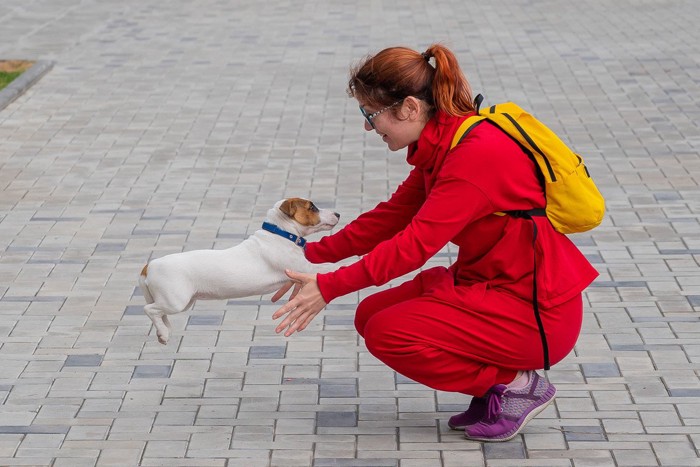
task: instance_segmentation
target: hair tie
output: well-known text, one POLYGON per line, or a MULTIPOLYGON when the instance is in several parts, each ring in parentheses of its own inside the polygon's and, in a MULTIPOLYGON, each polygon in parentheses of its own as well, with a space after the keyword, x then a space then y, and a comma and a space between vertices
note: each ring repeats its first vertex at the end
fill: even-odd
POLYGON ((426 62, 429 62, 430 58, 430 54, 426 52, 422 52, 424 53, 421 53, 422 57, 424 58, 426 62))

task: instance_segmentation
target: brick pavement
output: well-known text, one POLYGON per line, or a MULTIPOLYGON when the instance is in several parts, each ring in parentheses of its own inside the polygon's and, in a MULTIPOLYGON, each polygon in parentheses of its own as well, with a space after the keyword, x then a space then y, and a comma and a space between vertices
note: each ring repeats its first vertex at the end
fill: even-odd
MULTIPOLYGON (((699 466, 700 422, 700 188, 700 40, 693 1, 622 0, 617 2, 405 1, 286 1, 25 0, 0 4, 0 57, 52 60, 55 68, 0 115, 0 465, 373 466, 699 466), (145 259, 185 249, 229 247, 257 228, 266 209, 284 195, 308 196, 341 212, 345 222, 386 197, 407 171, 402 155, 388 154, 382 143, 365 131, 354 103, 343 94, 348 65, 368 53, 396 43, 421 48, 440 40, 456 50, 473 85, 492 103, 512 99, 533 110, 583 154, 608 200, 609 214, 602 228, 574 238, 602 274, 586 294, 585 329, 573 354, 549 373, 559 389, 559 399, 510 443, 486 445, 467 441, 446 427, 447 414, 462 409, 466 398, 422 387, 396 374, 370 356, 351 326, 355 304, 370 290, 339 299, 302 334, 289 339, 274 335, 269 297, 198 303, 192 312, 175 317, 175 336, 167 347, 158 345, 143 312, 135 277, 145 259)), ((455 250, 447 248, 429 264, 449 264, 455 250)))

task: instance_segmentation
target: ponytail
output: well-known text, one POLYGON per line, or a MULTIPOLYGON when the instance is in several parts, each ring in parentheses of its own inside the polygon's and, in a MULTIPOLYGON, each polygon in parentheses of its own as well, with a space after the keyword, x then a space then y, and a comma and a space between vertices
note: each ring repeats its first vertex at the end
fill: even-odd
POLYGON ((369 56, 351 69, 348 85, 348 94, 360 100, 366 105, 370 105, 380 108, 412 95, 428 104, 430 115, 438 110, 454 116, 462 116, 474 110, 471 91, 468 81, 460 69, 455 55, 443 45, 433 44, 425 52, 420 53, 405 47, 386 48, 373 56, 369 56), (431 56, 434 60, 435 66, 430 64, 431 56))
POLYGON ((461 70, 454 54, 446 47, 435 43, 429 47, 423 55, 428 58, 433 57, 435 61, 435 71, 432 83, 432 92, 435 108, 451 115, 457 116, 464 115, 475 110, 470 86, 465 76, 461 70))

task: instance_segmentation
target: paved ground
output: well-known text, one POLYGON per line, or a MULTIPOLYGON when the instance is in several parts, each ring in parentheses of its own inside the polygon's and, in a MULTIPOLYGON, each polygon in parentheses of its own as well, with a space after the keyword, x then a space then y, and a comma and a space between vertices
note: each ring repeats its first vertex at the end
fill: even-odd
MULTIPOLYGON (((121 0, 27 0, 0 3, 0 58, 54 60, 54 68, 0 116, 0 465, 375 466, 700 466, 700 153, 700 34, 694 1, 634 0, 612 2, 522 1, 387 1, 121 0), (389 154, 378 139, 364 132, 356 104, 343 93, 349 64, 368 53, 396 43, 421 48, 439 40, 454 48, 474 86, 492 103, 512 99, 531 109, 583 154, 608 201, 609 215, 601 228, 574 238, 602 275, 587 292, 585 328, 575 352, 549 373, 559 390, 559 399, 510 443, 486 445, 467 441, 445 426, 447 415, 462 408, 467 398, 430 390, 395 374, 370 356, 351 326, 358 293, 336 301, 304 334, 288 339, 274 335, 269 296, 236 301, 198 303, 194 311, 177 317, 175 339, 166 347, 158 345, 143 314, 135 277, 147 258, 184 250, 231 246, 259 227, 266 208, 286 195, 310 196, 322 206, 336 208, 347 221, 386 197, 407 171, 402 154, 389 154)), ((455 251, 446 249, 431 264, 448 264, 455 251)))

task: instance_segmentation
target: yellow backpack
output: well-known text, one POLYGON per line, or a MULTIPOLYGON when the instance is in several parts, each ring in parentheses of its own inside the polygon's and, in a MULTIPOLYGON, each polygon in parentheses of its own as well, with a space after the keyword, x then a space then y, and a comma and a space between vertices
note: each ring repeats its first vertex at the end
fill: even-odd
POLYGON ((604 199, 598 190, 580 156, 576 154, 551 130, 517 105, 511 102, 492 106, 487 111, 480 113, 479 108, 483 98, 479 93, 475 99, 477 115, 467 118, 458 129, 453 138, 451 148, 455 147, 474 127, 485 120, 494 124, 516 141, 527 155, 535 162, 544 180, 544 187, 546 202, 544 213, 537 209, 515 213, 515 215, 546 215, 556 230, 565 234, 587 231, 599 225, 603 220, 605 208, 604 199))

